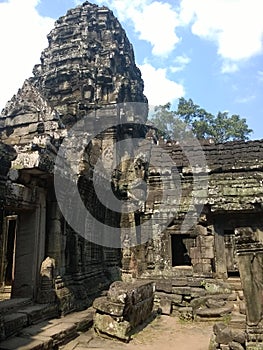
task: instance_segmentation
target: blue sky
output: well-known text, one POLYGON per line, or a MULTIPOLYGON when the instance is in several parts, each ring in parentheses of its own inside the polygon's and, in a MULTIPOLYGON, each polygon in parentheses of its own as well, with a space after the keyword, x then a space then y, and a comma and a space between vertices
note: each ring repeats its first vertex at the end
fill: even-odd
MULTIPOLYGON (((263 113, 262 93, 263 89, 263 0, 257 0, 101 0, 94 0, 93 3, 108 6, 120 21, 134 47, 136 62, 141 70, 145 85, 145 93, 151 105, 157 105, 172 102, 175 109, 179 97, 192 98, 194 102, 214 114, 220 111, 227 111, 231 114, 237 114, 246 118, 249 127, 253 129, 252 139, 263 139, 263 124, 261 120, 263 113)), ((17 91, 27 77, 31 76, 34 64, 39 63, 40 52, 47 46, 46 36, 53 27, 55 19, 65 14, 67 10, 82 2, 77 0, 0 0, 0 43, 1 47, 0 64, 0 110, 17 91)))

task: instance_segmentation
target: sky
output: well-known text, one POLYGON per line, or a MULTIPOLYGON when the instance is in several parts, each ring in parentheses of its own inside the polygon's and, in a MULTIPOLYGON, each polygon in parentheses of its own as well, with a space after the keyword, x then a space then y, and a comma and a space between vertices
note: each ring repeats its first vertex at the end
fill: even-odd
MULTIPOLYGON (((251 139, 263 139, 263 124, 261 120, 263 115, 263 0, 257 0, 92 0, 96 5, 104 5, 110 8, 123 26, 134 49, 136 63, 141 70, 145 85, 145 93, 151 106, 171 102, 173 110, 177 108, 178 98, 192 99, 194 103, 212 113, 227 111, 229 115, 237 114, 246 119, 249 127, 254 130, 251 139)), ((32 75, 33 66, 40 62, 40 54, 48 44, 46 37, 53 27, 56 19, 66 14, 67 10, 83 2, 78 0, 0 0, 0 111, 22 85, 24 80, 32 75)))

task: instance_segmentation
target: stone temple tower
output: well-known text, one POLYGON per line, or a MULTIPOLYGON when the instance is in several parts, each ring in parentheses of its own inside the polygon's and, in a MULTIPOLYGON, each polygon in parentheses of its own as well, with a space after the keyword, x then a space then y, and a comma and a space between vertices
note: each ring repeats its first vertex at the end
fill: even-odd
MULTIPOLYGON (((41 53, 41 63, 33 67, 33 76, 27 79, 19 91, 6 105, 1 114, 0 122, 1 142, 14 147, 16 156, 13 155, 8 185, 5 192, 1 212, 4 230, 1 234, 4 241, 10 241, 9 247, 3 245, 0 255, 1 272, 0 277, 2 285, 12 284, 12 297, 27 297, 41 301, 42 296, 46 296, 46 302, 53 301, 55 292, 62 313, 66 313, 73 309, 90 303, 89 297, 106 286, 113 280, 118 279, 121 264, 120 249, 99 245, 86 239, 71 228, 60 211, 55 193, 54 178, 54 166, 61 143, 67 138, 69 129, 78 121, 89 115, 87 130, 78 140, 84 140, 94 123, 94 111, 96 111, 96 124, 107 125, 106 120, 113 120, 119 112, 117 107, 120 103, 137 102, 147 105, 147 100, 143 93, 143 82, 140 71, 135 64, 133 49, 120 23, 108 8, 85 2, 81 5, 68 11, 66 15, 57 20, 54 28, 48 36, 49 46, 41 53), (47 275, 45 269, 46 263, 51 271, 47 275), (5 255, 15 257, 6 262, 5 255)), ((128 138, 143 133, 140 128, 123 130, 119 128, 111 127, 91 141, 83 158, 74 159, 80 194, 84 203, 100 221, 106 224, 114 222, 118 224, 121 220, 119 214, 111 214, 100 202, 96 196, 93 181, 94 168, 97 159, 123 135, 128 138)), ((87 234, 100 236, 103 232, 97 232, 90 223, 84 222, 84 229, 87 234)), ((65 200, 77 218, 78 210, 66 194, 65 200)), ((103 173, 99 183, 104 186, 103 173)))
POLYGON ((146 98, 143 94, 144 87, 140 72, 135 63, 133 48, 119 22, 108 8, 95 5, 85 1, 81 6, 68 11, 66 15, 57 20, 54 28, 48 36, 49 46, 42 52, 40 65, 36 65, 33 70, 34 76, 30 81, 62 116, 62 120, 66 124, 79 118, 95 107, 111 103, 132 102, 146 102, 146 98))

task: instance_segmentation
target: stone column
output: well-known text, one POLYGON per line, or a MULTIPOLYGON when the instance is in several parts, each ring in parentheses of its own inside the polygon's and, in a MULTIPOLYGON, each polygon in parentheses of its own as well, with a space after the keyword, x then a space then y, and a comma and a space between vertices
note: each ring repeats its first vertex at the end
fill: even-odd
POLYGON ((246 350, 263 350, 263 244, 256 240, 255 234, 251 228, 240 228, 236 230, 236 240, 238 261, 241 281, 244 292, 246 307, 247 337, 246 350))
POLYGON ((54 259, 56 267, 55 275, 63 275, 65 272, 65 243, 66 245, 65 238, 64 229, 62 226, 62 218, 60 210, 58 206, 57 202, 49 202, 49 215, 47 224, 48 226, 47 249, 46 255, 54 259))
POLYGON ((216 277, 225 279, 226 277, 227 279, 227 268, 225 251, 224 232, 224 228, 223 230, 224 225, 222 221, 220 220, 219 220, 215 222, 214 227, 214 236, 215 240, 214 244, 215 248, 215 261, 216 273, 216 277))

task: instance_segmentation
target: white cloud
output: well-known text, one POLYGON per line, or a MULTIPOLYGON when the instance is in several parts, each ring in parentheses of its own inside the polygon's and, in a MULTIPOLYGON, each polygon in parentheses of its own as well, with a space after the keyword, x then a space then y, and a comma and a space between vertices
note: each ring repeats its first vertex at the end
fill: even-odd
POLYGON ((180 55, 182 56, 177 56, 173 62, 174 64, 175 62, 175 66, 170 66, 169 68, 172 73, 177 73, 175 72, 181 71, 185 68, 187 64, 189 64, 191 60, 190 57, 189 57, 185 55, 180 55))
POLYGON ((140 39, 149 42, 152 46, 152 55, 167 57, 174 49, 176 45, 180 40, 175 31, 179 24, 178 12, 168 3, 159 1, 141 0, 105 0, 107 1, 97 0, 97 3, 102 4, 107 4, 116 14, 116 15, 121 22, 128 21, 133 25, 134 29, 138 34, 140 39))
POLYGON ((32 75, 33 65, 39 62, 41 51, 47 46, 48 42, 46 36, 54 25, 54 19, 46 17, 41 17, 35 9, 40 0, 9 0, 8 2, 0 3, 0 33, 1 31, 0 42, 1 51, 0 60, 0 111, 22 85, 24 80, 32 75))
POLYGON ((157 69, 148 63, 145 63, 139 67, 142 73, 142 77, 145 84, 145 88, 144 92, 148 99, 150 105, 157 106, 155 105, 160 105, 164 104, 168 102, 172 102, 181 97, 185 95, 184 86, 171 80, 167 76, 167 69, 163 68, 159 68, 157 69))
POLYGON ((236 103, 245 104, 255 99, 257 97, 254 95, 248 95, 250 96, 240 97, 235 100, 236 103))
POLYGON ((180 40, 175 32, 175 28, 179 25, 178 16, 176 12, 172 8, 170 4, 155 1, 149 5, 145 6, 142 12, 137 11, 137 14, 133 18, 134 23, 135 31, 139 33, 139 38, 147 41, 151 43, 152 47, 152 54, 158 56, 168 56, 174 49, 176 45, 180 40))
POLYGON ((180 20, 183 25, 192 23, 192 33, 202 38, 214 41, 218 47, 218 54, 223 58, 236 61, 247 59, 263 51, 262 41, 263 29, 262 13, 263 11, 263 0, 253 0, 249 1, 245 0, 182 0, 181 7, 180 20))
POLYGON ((239 69, 238 64, 233 62, 228 61, 224 61, 221 68, 221 72, 224 73, 233 73, 238 71, 239 69))

